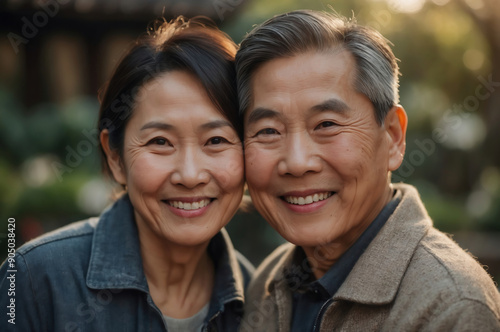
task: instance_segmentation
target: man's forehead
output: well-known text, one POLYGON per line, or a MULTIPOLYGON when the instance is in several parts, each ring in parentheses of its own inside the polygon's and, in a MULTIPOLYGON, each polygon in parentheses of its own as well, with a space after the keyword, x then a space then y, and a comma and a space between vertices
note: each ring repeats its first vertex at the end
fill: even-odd
POLYGON ((330 80, 337 78, 342 78, 342 80, 352 83, 357 70, 356 62, 353 56, 349 51, 340 48, 336 48, 332 50, 322 51, 310 51, 288 56, 284 56, 271 59, 260 64, 253 70, 250 79, 251 94, 254 94, 256 88, 272 82, 268 88, 272 89, 275 82, 287 83, 291 83, 312 78, 330 80))
MULTIPOLYGON (((306 115, 311 116, 318 113, 327 112, 332 112, 337 113, 342 115, 346 115, 350 111, 350 107, 343 101, 339 99, 335 98, 328 98, 330 99, 323 100, 318 101, 318 103, 313 105, 307 109, 303 110, 306 115)), ((280 120, 284 123, 284 116, 281 111, 263 107, 259 107, 255 108, 251 108, 248 112, 248 114, 245 118, 247 124, 251 124, 256 122, 262 119, 267 119, 272 118, 280 120)))
MULTIPOLYGON (((267 105, 257 105, 264 95, 266 99, 279 99, 279 95, 284 91, 291 94, 302 93, 308 89, 321 86, 321 88, 334 90, 340 88, 354 88, 353 80, 355 76, 356 69, 354 59, 349 52, 336 48, 335 50, 323 51, 314 51, 272 59, 261 64, 253 72, 250 82, 250 95, 249 106, 244 111, 245 118, 254 108, 262 106, 267 107, 267 105)), ((329 98, 320 98, 316 108, 327 108, 337 110, 344 110, 348 108, 345 102, 341 105, 342 101, 329 98)))

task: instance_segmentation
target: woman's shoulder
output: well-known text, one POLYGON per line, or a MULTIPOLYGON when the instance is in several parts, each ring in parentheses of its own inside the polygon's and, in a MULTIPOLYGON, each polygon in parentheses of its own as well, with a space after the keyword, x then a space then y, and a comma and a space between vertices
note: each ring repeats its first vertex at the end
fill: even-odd
POLYGON ((85 249, 90 249, 94 232, 99 219, 100 218, 90 218, 90 219, 74 222, 65 226, 42 235, 26 243, 17 249, 17 254, 23 256, 25 260, 30 260, 34 258, 44 258, 46 259, 51 256, 56 255, 61 258, 64 256, 64 253, 71 253, 74 259, 78 252, 86 251, 85 249))
MULTIPOLYGON (((45 234, 26 243, 15 251, 15 255, 7 259, 0 268, 0 278, 10 272, 15 273, 17 289, 15 294, 20 298, 26 296, 33 297, 35 293, 43 297, 48 295, 54 287, 65 287, 70 284, 75 288, 83 287, 91 252, 94 231, 99 218, 92 218, 83 221, 75 222, 45 234)), ((0 279, 0 288, 7 287, 0 279)))

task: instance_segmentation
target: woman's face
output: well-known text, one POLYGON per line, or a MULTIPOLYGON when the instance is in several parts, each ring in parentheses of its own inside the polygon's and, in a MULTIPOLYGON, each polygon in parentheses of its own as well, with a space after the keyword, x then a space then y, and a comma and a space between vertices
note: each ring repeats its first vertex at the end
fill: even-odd
POLYGON ((244 182, 242 145, 240 139, 228 120, 216 109, 199 81, 191 74, 181 71, 174 71, 162 75, 146 84, 140 89, 134 112, 125 129, 123 157, 117 181, 126 183, 131 201, 135 209, 135 217, 140 232, 147 233, 175 244, 192 246, 208 242, 221 228, 227 224, 236 211, 242 199, 244 182))

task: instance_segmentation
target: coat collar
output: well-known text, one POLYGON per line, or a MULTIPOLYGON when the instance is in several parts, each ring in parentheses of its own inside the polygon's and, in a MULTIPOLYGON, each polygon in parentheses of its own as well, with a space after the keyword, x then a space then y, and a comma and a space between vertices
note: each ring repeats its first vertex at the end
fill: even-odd
MULTIPOLYGON (((94 289, 137 289, 145 292, 149 292, 146 278, 143 269, 138 232, 134 217, 134 210, 127 193, 119 199, 107 210, 100 217, 94 233, 89 266, 87 274, 87 287, 94 289)), ((234 248, 225 229, 223 229, 212 238, 208 247, 210 255, 215 262, 216 272, 213 298, 218 302, 219 307, 232 300, 243 300, 244 288, 244 280, 234 248)))
MULTIPOLYGON (((408 265, 420 241, 432 226, 432 222, 425 209, 415 188, 405 184, 397 184, 393 187, 402 191, 402 198, 397 208, 357 262, 348 276, 333 298, 335 300, 345 300, 363 304, 380 305, 392 302, 396 294, 408 265)), ((276 288, 283 289, 288 286, 283 274, 283 267, 291 266, 296 249, 291 245, 282 247, 285 252, 272 270, 265 288, 271 293, 276 288)))
POLYGON ((334 296, 335 300, 339 299, 365 304, 381 305, 391 303, 395 297, 408 265, 417 247, 421 240, 432 226, 432 222, 425 209, 415 188, 409 185, 398 184, 393 186, 402 191, 402 200, 392 215, 361 257, 339 290, 334 296))

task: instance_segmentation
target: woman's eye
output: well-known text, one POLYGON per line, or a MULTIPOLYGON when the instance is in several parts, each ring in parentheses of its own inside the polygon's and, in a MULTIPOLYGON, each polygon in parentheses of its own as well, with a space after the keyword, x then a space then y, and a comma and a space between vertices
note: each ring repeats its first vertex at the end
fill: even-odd
POLYGON ((270 128, 266 128, 257 132, 255 136, 264 135, 276 135, 280 133, 275 129, 271 128, 270 128))
POLYGON ((209 139, 207 143, 209 145, 216 145, 229 142, 228 141, 228 140, 222 137, 213 137, 209 139))
POLYGON ((319 129, 329 127, 335 126, 335 123, 331 121, 324 121, 322 122, 318 125, 317 125, 316 129, 319 129))
POLYGON ((152 139, 146 144, 151 145, 170 145, 168 140, 164 138, 160 137, 157 137, 152 139))

